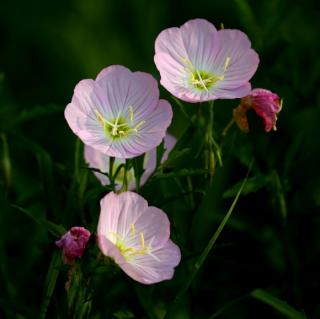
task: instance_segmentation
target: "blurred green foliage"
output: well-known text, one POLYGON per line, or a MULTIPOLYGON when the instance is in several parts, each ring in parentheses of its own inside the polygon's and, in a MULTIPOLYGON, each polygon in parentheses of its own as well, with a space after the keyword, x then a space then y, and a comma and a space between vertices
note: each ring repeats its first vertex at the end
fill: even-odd
MULTIPOLYGON (((320 63, 319 20, 320 8, 317 1, 262 0, 186 1, 131 1, 77 0, 61 1, 17 1, 0 3, 0 153, 2 173, 0 183, 0 318, 70 318, 68 308, 78 305, 74 318, 164 318, 209 318, 241 319, 248 318, 320 318, 320 191, 318 159, 320 155, 320 63), (97 251, 93 238, 87 253, 77 265, 83 272, 68 272, 68 267, 61 265, 54 242, 59 234, 74 225, 84 225, 94 233, 99 212, 99 200, 105 192, 89 171, 83 168, 82 147, 67 125, 62 112, 72 96, 75 83, 84 78, 94 78, 101 69, 112 64, 123 64, 131 69, 149 72, 159 79, 153 60, 155 38, 164 28, 181 25, 190 18, 206 18, 217 26, 223 23, 225 28, 237 28, 247 33, 260 57, 260 66, 252 81, 253 87, 263 87, 278 93, 285 101, 278 122, 278 131, 267 134, 262 130, 260 118, 250 117, 252 132, 246 136, 233 126, 223 142, 223 167, 217 166, 212 185, 200 174, 204 163, 196 156, 203 133, 190 124, 187 116, 162 87, 161 96, 173 103, 174 117, 170 132, 183 139, 167 163, 162 176, 156 176, 141 191, 149 202, 162 208, 171 220, 173 239, 182 249, 183 258, 173 280, 149 287, 136 284, 115 267, 99 267, 88 261, 96 259, 97 251), (189 288, 177 302, 173 301, 190 275, 192 268, 230 206, 253 157, 254 162, 248 182, 228 224, 189 288), (75 278, 68 292, 68 306, 65 285, 70 278, 75 278), (95 291, 88 290, 87 278, 95 291)), ((238 101, 215 102, 215 131, 220 133, 231 118, 232 110, 238 101)), ((191 116, 199 109, 193 105, 185 105, 185 112, 191 116)))

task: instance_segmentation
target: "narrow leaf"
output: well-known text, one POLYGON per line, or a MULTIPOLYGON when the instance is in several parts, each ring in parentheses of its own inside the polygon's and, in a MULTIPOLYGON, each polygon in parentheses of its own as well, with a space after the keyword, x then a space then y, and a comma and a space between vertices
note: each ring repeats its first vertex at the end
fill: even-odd
POLYGON ((15 205, 10 205, 14 208, 15 208, 26 215, 27 217, 31 219, 39 225, 47 229, 47 231, 51 233, 54 236, 59 238, 60 237, 66 232, 66 229, 61 225, 56 224, 52 222, 45 220, 41 218, 36 217, 33 213, 19 206, 15 205))
MULTIPOLYGON (((262 188, 267 184, 269 180, 266 176, 260 176, 249 177, 242 191, 242 195, 247 195, 251 193, 255 192, 262 188)), ((234 197, 237 193, 242 182, 238 182, 226 191, 223 194, 223 198, 227 198, 234 197)))
POLYGON ((49 267, 46 279, 45 286, 45 290, 40 312, 40 319, 45 319, 46 315, 50 302, 52 296, 55 288, 60 269, 61 263, 60 251, 54 251, 52 257, 49 267))
POLYGON ((307 319, 306 315, 301 312, 298 311, 293 308, 285 302, 279 299, 268 292, 264 290, 260 289, 255 289, 257 290, 252 291, 250 295, 250 296, 267 304, 285 316, 286 318, 291 319, 307 319))
POLYGON ((251 169, 252 161, 247 174, 247 175, 243 181, 228 211, 223 219, 220 224, 218 228, 209 241, 207 245, 203 251, 194 265, 192 272, 180 290, 176 297, 165 318, 169 318, 170 312, 174 309, 174 305, 178 303, 179 301, 187 291, 191 285, 199 270, 203 264, 221 233, 228 221, 237 203, 241 193, 245 185, 248 178, 248 175, 251 169))

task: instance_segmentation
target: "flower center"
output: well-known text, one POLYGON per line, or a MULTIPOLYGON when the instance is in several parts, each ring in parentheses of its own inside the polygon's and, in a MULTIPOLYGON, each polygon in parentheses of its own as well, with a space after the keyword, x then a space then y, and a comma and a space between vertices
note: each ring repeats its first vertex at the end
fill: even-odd
POLYGON ((132 106, 129 106, 129 111, 130 119, 128 120, 124 117, 119 115, 115 118, 110 119, 108 120, 103 117, 96 109, 95 111, 96 115, 99 122, 102 125, 105 135, 110 138, 114 140, 124 138, 133 133, 138 133, 138 132, 140 128, 145 122, 146 121, 141 121, 133 127, 134 117, 134 115, 132 106))
POLYGON ((193 65, 191 61, 187 59, 181 58, 184 63, 186 63, 186 65, 185 69, 189 75, 188 80, 188 81, 190 85, 198 90, 203 91, 203 90, 208 91, 219 81, 223 81, 224 79, 224 74, 226 71, 230 63, 230 57, 226 57, 223 68, 223 70, 222 74, 218 75, 211 72, 206 72, 208 71, 198 69, 193 65))
MULTIPOLYGON (((143 232, 142 231, 139 235, 139 244, 141 244, 137 247, 131 246, 126 245, 125 240, 126 239, 116 233, 110 233, 112 236, 114 240, 112 240, 112 241, 119 250, 123 256, 127 261, 131 258, 135 256, 147 254, 151 254, 152 248, 151 246, 146 246, 143 232)), ((130 234, 131 240, 135 240, 136 233, 134 224, 131 224, 131 230, 130 234)))
POLYGON ((196 70, 191 73, 190 77, 190 81, 193 87, 199 90, 204 90, 209 91, 216 83, 217 82, 224 79, 224 75, 218 76, 217 75, 201 70, 196 70))

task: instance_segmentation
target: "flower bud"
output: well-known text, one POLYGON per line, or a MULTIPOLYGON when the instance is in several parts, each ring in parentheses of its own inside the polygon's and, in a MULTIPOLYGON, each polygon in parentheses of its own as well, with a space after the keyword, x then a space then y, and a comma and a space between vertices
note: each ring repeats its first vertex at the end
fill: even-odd
POLYGON ((254 89, 249 95, 241 99, 241 102, 239 106, 233 110, 233 116, 236 123, 240 129, 244 132, 249 133, 249 125, 246 113, 250 109, 254 109, 257 115, 263 118, 265 131, 268 132, 272 130, 270 129, 276 130, 276 126, 277 114, 281 111, 282 104, 278 95, 268 90, 264 89, 254 89))
POLYGON ((74 259, 78 257, 82 257, 83 254, 91 234, 88 230, 83 227, 72 227, 69 231, 62 236, 61 239, 55 242, 58 247, 63 250, 62 254, 63 258, 63 262, 67 264, 71 264, 74 260, 74 259))

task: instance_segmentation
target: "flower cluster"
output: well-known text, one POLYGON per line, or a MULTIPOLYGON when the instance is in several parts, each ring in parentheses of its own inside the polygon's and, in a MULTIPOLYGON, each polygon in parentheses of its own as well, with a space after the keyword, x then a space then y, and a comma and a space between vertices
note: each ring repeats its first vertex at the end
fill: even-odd
MULTIPOLYGON (((126 165, 130 159, 144 154, 143 172, 140 182, 142 186, 157 168, 157 147, 164 138, 165 152, 161 162, 166 160, 170 151, 176 143, 176 139, 167 133, 173 115, 171 105, 165 100, 159 99, 159 91, 157 81, 149 74, 142 72, 132 72, 124 66, 114 65, 102 70, 95 79, 82 80, 76 85, 72 99, 65 109, 65 117, 71 129, 85 143, 84 154, 85 160, 102 185, 112 185, 113 191, 103 197, 97 231, 98 246, 103 254, 112 258, 123 270, 127 275, 144 284, 151 284, 172 278, 175 267, 179 264, 181 257, 180 248, 170 240, 170 223, 166 214, 160 209, 150 206, 144 198, 134 192, 136 183, 134 169, 126 165)), ((279 96, 265 89, 251 90, 250 81, 257 69, 259 62, 258 54, 251 48, 251 42, 242 31, 231 29, 217 30, 211 23, 203 19, 195 19, 187 22, 179 28, 169 28, 160 33, 155 42, 155 64, 161 75, 161 84, 172 94, 179 99, 192 103, 225 99, 242 98, 240 105, 233 112, 234 120, 243 131, 249 130, 246 114, 247 110, 252 109, 264 119, 265 129, 268 133, 275 126, 277 115, 281 108, 279 96)), ((82 256, 90 235, 89 231, 81 227, 72 227, 56 244, 63 249, 63 258, 65 263, 72 263, 75 258, 82 256)))

